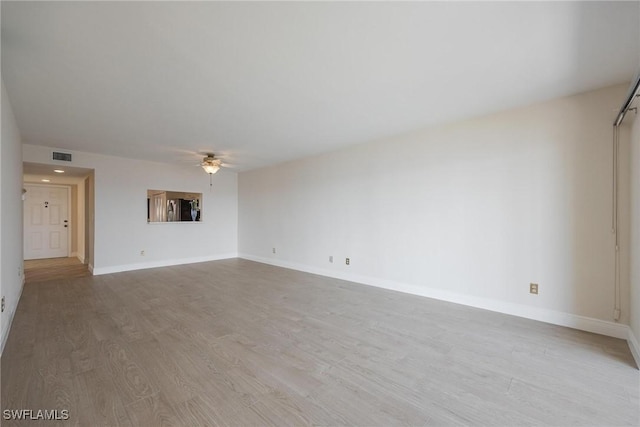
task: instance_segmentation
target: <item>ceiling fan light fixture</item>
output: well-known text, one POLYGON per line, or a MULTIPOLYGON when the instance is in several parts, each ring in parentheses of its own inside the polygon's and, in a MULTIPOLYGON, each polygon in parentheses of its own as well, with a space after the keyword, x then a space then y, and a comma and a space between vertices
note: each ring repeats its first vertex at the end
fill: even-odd
POLYGON ((215 159, 213 154, 208 154, 207 157, 204 157, 202 162, 201 165, 205 172, 209 174, 215 174, 220 168, 221 162, 219 159, 215 159))
POLYGON ((221 168, 217 165, 213 164, 204 164, 203 162, 202 166, 206 173, 210 174, 214 174, 221 168))

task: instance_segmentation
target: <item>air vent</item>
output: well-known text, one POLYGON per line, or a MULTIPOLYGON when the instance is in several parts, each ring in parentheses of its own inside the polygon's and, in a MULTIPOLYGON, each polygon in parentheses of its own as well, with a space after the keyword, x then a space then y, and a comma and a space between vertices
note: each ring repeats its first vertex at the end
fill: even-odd
POLYGON ((68 153, 57 152, 53 152, 53 160, 63 161, 70 162, 72 161, 72 154, 68 153))

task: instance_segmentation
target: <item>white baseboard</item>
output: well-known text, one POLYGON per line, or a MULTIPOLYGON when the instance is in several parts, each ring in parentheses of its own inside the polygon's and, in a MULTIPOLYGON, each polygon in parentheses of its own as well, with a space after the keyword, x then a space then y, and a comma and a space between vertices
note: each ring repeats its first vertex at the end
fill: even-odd
POLYGON ((628 327, 628 332, 627 341, 632 354, 636 362, 636 366, 640 369, 640 345, 632 329, 628 327))
POLYGON ((629 327, 626 325, 578 315, 503 301, 461 294, 439 289, 431 288, 349 273, 335 271, 274 259, 266 258, 245 254, 238 254, 240 258, 281 267, 287 268, 358 283, 406 293, 460 304, 544 322, 627 340, 629 327))
POLYGON ((14 317, 23 291, 25 282, 25 277, 23 273, 22 280, 19 293, 18 294, 15 305, 9 312, 9 314, 6 328, 2 332, 1 330, 2 335, 0 345, 0 358, 4 350, 5 345, 9 335, 14 317))
POLYGON ((79 261, 84 264, 84 258, 81 253, 76 252, 72 252, 71 257, 75 257, 78 258, 79 261))
POLYGON ((238 253, 229 253, 227 254, 223 254, 189 258, 175 259, 157 261, 153 261, 141 263, 102 267, 95 268, 91 265, 88 266, 93 275, 100 275, 121 272, 145 269, 187 264, 234 258, 238 257, 238 253))

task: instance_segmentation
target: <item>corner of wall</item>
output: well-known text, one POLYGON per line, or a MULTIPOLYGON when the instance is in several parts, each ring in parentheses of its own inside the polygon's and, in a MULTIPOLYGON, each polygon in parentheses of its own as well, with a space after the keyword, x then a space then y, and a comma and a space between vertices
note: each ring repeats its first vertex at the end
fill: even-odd
POLYGON ((636 364, 636 368, 640 369, 640 344, 636 338, 635 334, 631 328, 629 328, 628 331, 627 341, 631 352, 636 364))
POLYGON ((630 155, 630 216, 631 220, 630 225, 630 326, 628 342, 639 368, 640 366, 640 253, 640 119, 636 118, 632 124, 630 155))

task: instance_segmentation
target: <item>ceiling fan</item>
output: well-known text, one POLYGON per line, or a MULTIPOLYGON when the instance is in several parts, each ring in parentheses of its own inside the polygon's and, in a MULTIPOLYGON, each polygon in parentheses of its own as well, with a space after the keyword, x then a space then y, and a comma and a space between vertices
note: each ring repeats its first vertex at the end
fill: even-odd
POLYGON ((211 175, 216 173, 222 165, 222 161, 219 159, 217 159, 213 153, 206 153, 206 155, 203 159, 200 165, 207 173, 211 175))
POLYGON ((221 167, 229 167, 229 164, 225 163, 219 158, 215 157, 214 153, 205 153, 204 152, 205 156, 199 164, 205 171, 205 172, 209 174, 210 180, 210 187, 212 187, 212 176, 219 171, 221 167))

